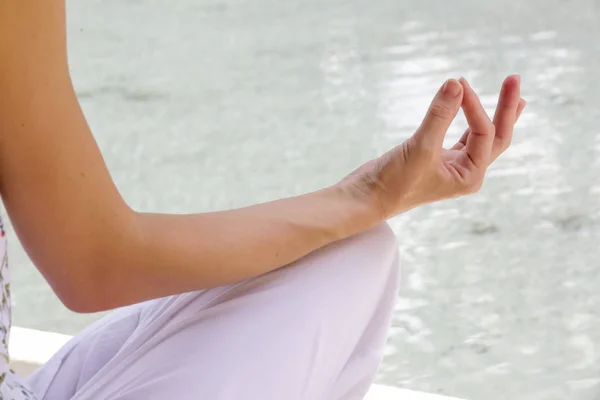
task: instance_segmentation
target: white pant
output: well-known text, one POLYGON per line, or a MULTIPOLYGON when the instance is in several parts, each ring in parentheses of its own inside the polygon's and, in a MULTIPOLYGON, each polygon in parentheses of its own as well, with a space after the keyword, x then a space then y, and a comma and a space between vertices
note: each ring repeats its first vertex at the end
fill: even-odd
POLYGON ((399 275, 397 242, 388 225, 382 225, 370 231, 319 250, 289 266, 259 277, 228 286, 163 298, 120 309, 89 327, 71 341, 43 367, 30 378, 29 383, 40 400, 222 400, 362 400, 373 381, 381 360, 398 286, 399 275))

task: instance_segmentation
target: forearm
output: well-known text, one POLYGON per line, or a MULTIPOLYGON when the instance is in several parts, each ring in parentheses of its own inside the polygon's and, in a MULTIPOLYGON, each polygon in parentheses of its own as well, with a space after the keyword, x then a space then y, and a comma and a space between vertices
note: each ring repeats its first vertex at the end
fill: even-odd
POLYGON ((379 215, 365 202, 336 187, 306 195, 233 211, 186 216, 135 213, 127 206, 116 189, 78 103, 70 78, 67 64, 64 0, 49 0, 42 3, 31 1, 10 1, 0 7, 0 128, 0 192, 19 237, 32 260, 67 306, 78 311, 95 311, 176 293, 221 285, 267 272, 287 264, 318 248, 366 229, 379 222, 379 215))
POLYGON ((40 92, 53 94, 53 99, 38 95, 36 101, 15 109, 0 125, 0 132, 18 132, 18 136, 13 136, 1 162, 0 190, 19 237, 35 264, 67 306, 77 311, 98 311, 168 295, 226 284, 268 272, 290 263, 323 246, 367 229, 380 221, 379 211, 366 201, 337 186, 309 194, 236 210, 194 215, 137 214, 127 206, 117 191, 71 90, 65 90, 65 83, 58 88, 40 92), (41 132, 54 139, 36 147, 36 138, 41 132))
POLYGON ((112 307, 177 293, 218 286, 262 274, 286 265, 323 246, 370 228, 379 222, 378 215, 370 205, 361 200, 347 194, 342 188, 332 187, 317 192, 236 210, 194 215, 136 214, 138 233, 126 253, 113 253, 111 262, 115 276, 111 280, 111 292, 102 297, 115 302, 104 306, 112 307))

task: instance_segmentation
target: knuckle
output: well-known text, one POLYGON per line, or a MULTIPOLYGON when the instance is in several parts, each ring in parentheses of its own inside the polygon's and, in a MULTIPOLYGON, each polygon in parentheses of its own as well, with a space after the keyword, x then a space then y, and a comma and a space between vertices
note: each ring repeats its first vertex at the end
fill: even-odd
POLYGON ((510 147, 512 143, 513 138, 512 135, 504 136, 497 135, 495 136, 494 145, 494 151, 502 153, 510 147))
POLYGON ((440 101, 435 101, 437 102, 432 103, 430 107, 429 112, 430 116, 435 119, 443 120, 452 119, 453 109, 449 105, 445 103, 440 101))
POLYGON ((514 113, 518 106, 519 101, 514 99, 509 99, 511 100, 500 102, 497 107, 501 112, 506 113, 514 113))
POLYGON ((428 162, 432 161, 435 157, 435 151, 432 147, 432 146, 422 142, 415 148, 417 155, 418 158, 423 161, 428 162))
POLYGON ((506 137, 508 138, 504 138, 500 139, 501 148, 503 151, 509 148, 512 143, 512 137, 506 137))
POLYGON ((423 138, 412 136, 402 147, 402 151, 403 159, 408 161, 410 159, 422 161, 427 161, 433 159, 435 155, 434 150, 428 142, 423 138))
POLYGON ((472 194, 476 193, 481 189, 483 181, 479 179, 470 182, 466 185, 465 190, 466 194, 472 194))

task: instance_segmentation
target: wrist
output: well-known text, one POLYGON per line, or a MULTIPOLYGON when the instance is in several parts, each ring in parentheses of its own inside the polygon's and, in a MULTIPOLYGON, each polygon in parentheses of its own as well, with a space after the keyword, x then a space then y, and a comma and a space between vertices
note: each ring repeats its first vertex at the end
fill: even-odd
POLYGON ((342 239, 372 228, 386 220, 385 216, 380 203, 378 199, 370 193, 361 191, 343 182, 341 182, 326 189, 336 198, 337 210, 343 215, 344 227, 342 230, 342 239))

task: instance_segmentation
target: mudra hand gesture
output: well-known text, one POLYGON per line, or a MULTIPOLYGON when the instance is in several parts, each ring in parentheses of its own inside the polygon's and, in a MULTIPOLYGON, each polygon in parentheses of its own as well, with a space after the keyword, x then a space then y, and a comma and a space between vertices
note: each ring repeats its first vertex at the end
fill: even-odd
POLYGON ((515 75, 506 78, 502 86, 495 114, 493 120, 488 117, 478 97, 465 79, 456 80, 451 79, 444 83, 434 98, 421 125, 412 137, 378 158, 370 161, 356 170, 339 183, 358 196, 368 197, 380 212, 383 220, 419 205, 475 192, 481 187, 486 170, 491 163, 509 147, 512 138, 514 125, 526 104, 520 96, 520 77, 515 75), (459 141, 450 150, 442 147, 447 130, 461 108, 465 114, 469 127, 459 141))

